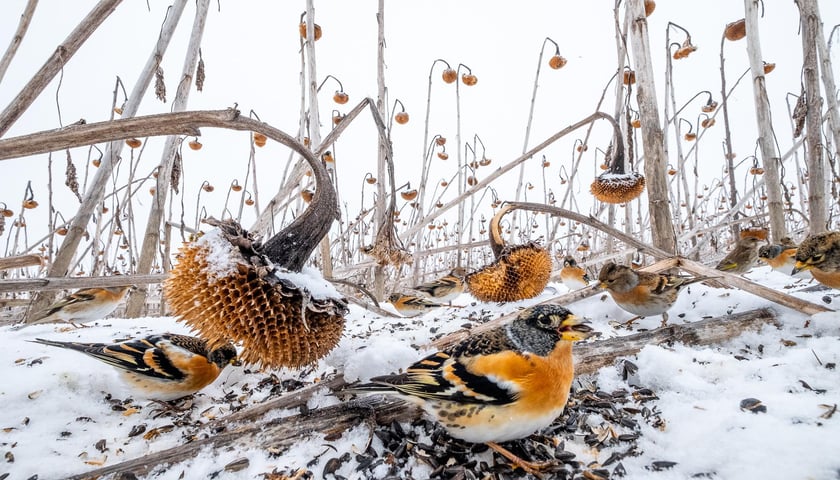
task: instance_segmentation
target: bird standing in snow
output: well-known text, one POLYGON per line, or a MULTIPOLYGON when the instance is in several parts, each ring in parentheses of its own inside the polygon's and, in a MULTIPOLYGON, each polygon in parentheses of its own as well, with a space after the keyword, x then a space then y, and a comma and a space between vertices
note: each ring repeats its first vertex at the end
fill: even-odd
POLYGON ((413 364, 400 374, 372 378, 371 383, 349 387, 351 392, 382 392, 396 394, 417 404, 444 426, 452 437, 476 443, 483 442, 526 471, 535 474, 551 464, 529 462, 513 454, 497 443, 523 438, 550 425, 565 409, 574 375, 572 343, 592 336, 592 329, 561 305, 543 304, 524 310, 509 324, 477 334, 413 364))
POLYGON ((117 286, 115 287, 88 288, 81 289, 57 301, 34 316, 32 321, 28 322, 25 326, 44 323, 63 322, 73 324, 102 319, 114 311, 132 286, 117 286))
POLYGON ((413 295, 398 293, 393 293, 388 298, 393 307, 403 316, 408 317, 412 317, 421 315, 427 312, 444 306, 443 304, 431 301, 423 297, 413 295))
POLYGON ((464 278, 466 275, 466 270, 461 267, 456 267, 447 275, 438 279, 411 288, 436 302, 450 302, 464 292, 464 278))
POLYGON ((682 288, 693 283, 709 279, 706 277, 691 277, 649 272, 637 271, 628 266, 620 265, 611 262, 604 265, 599 274, 600 287, 606 289, 619 307, 628 312, 643 317, 657 315, 662 315, 662 325, 666 325, 668 318, 667 311, 674 305, 682 288))
POLYGON ((591 280, 587 272, 577 264, 576 260, 571 256, 566 256, 563 263, 563 267, 560 272, 561 281, 571 290, 575 290, 583 288, 587 286, 591 280))
POLYGON ((231 343, 211 351, 204 340, 192 336, 172 334, 157 334, 122 342, 109 344, 54 341, 37 338, 32 342, 78 351, 120 369, 123 378, 130 387, 146 398, 163 401, 173 400, 193 394, 212 383, 226 366, 235 362, 237 358, 237 351, 231 343))

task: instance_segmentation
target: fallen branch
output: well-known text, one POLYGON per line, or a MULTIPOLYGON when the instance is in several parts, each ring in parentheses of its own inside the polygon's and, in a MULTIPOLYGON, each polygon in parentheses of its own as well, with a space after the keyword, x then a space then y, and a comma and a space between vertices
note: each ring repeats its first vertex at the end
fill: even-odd
MULTIPOLYGON (((514 312, 495 319, 473 328, 460 330, 452 333, 430 344, 435 348, 442 349, 467 337, 496 327, 512 321, 520 312, 514 312)), ((604 291, 596 284, 549 299, 538 304, 548 304, 567 305, 597 294, 604 291)), ((639 269, 641 271, 660 272, 677 266, 677 258, 669 258, 655 263, 639 269)))
MULTIPOLYGON (((0 259, 0 271, 10 269, 19 268, 23 268, 31 266, 41 266, 44 262, 44 258, 38 254, 29 254, 23 255, 1 258, 0 259)), ((8 280, 4 280, 5 284, 8 280)))
POLYGON ((834 311, 825 307, 778 291, 753 282, 741 276, 717 270, 712 268, 682 257, 677 257, 679 267, 693 274, 715 277, 715 281, 737 288, 761 297, 783 306, 811 315, 823 312, 834 311))
MULTIPOLYGON (((299 441, 301 437, 316 433, 333 436, 364 422, 386 424, 395 421, 408 421, 418 417, 420 412, 399 399, 385 396, 370 396, 307 412, 265 422, 257 421, 267 412, 304 406, 311 395, 326 386, 339 391, 346 384, 341 376, 303 389, 280 398, 236 413, 208 424, 205 428, 218 432, 193 442, 113 465, 74 475, 70 479, 96 478, 115 473, 132 473, 138 476, 146 475, 160 465, 177 463, 195 457, 198 452, 206 448, 218 449, 236 444, 246 448, 252 447, 284 449, 299 441), (238 423, 245 426, 226 430, 220 427, 232 427, 238 423)), ((748 330, 757 330, 768 324, 778 325, 775 314, 771 309, 763 308, 732 315, 709 319, 682 325, 671 325, 646 332, 578 345, 575 350, 576 370, 579 375, 593 373, 602 367, 614 363, 617 358, 635 354, 646 346, 679 343, 690 345, 710 345, 728 340, 748 330)))
POLYGON ((122 275, 103 277, 58 277, 27 279, 8 279, 0 282, 0 293, 24 291, 35 291, 58 290, 98 287, 106 287, 162 283, 169 276, 161 273, 152 275, 122 275))

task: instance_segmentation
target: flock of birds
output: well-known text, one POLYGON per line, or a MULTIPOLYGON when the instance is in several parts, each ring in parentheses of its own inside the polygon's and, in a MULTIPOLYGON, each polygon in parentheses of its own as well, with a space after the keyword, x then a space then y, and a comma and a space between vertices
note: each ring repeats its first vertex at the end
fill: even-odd
MULTIPOLYGON (((536 475, 547 466, 521 459, 497 443, 525 437, 550 425, 565 408, 574 374, 572 343, 592 336, 592 328, 561 305, 541 304, 522 311, 511 323, 473 336, 412 364, 400 374, 373 378, 369 383, 350 386, 348 392, 380 392, 396 394, 413 401, 444 426, 453 438, 485 443, 525 471, 536 475)), ((180 335, 163 334, 111 344, 66 342, 36 339, 38 343, 76 350, 123 370, 130 384, 140 388, 148 399, 168 400, 192 394, 214 381, 225 366, 236 362, 236 349, 230 344, 211 349, 202 339, 180 335)), ((748 272, 760 258, 775 270, 791 275, 812 274, 814 279, 828 287, 840 289, 840 230, 808 236, 798 247, 787 238, 776 244, 762 245, 763 240, 749 235, 740 239, 733 250, 715 267, 719 270, 739 274, 748 272)), ((646 272, 610 262, 603 266, 598 276, 598 285, 607 291, 619 307, 636 316, 663 315, 663 323, 683 287, 710 278, 646 272)), ((129 288, 83 288, 49 307, 34 323, 57 322, 81 322, 103 318, 114 310, 129 288)), ((465 291, 465 270, 457 268, 442 278, 412 288, 416 294, 394 293, 388 299, 401 315, 415 316, 443 306, 465 291)), ((571 257, 566 257, 560 278, 571 289, 586 287, 592 279, 571 257)))

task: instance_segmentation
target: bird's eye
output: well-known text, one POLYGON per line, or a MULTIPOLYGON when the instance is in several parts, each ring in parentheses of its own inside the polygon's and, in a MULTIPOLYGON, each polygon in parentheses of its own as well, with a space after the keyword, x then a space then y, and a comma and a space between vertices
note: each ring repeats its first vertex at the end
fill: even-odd
POLYGON ((824 258, 824 254, 816 254, 811 257, 811 262, 813 263, 817 263, 822 262, 824 258))

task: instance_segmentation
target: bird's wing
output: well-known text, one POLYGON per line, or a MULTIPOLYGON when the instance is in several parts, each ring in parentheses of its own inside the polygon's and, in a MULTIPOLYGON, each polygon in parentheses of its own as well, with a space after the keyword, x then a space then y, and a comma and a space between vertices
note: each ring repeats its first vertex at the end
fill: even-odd
POLYGON ((37 319, 44 319, 64 309, 68 306, 91 301, 95 299, 95 295, 86 289, 83 289, 67 296, 52 304, 43 311, 37 316, 37 319))
POLYGON ((174 364, 168 351, 173 348, 171 341, 165 336, 151 336, 149 337, 83 350, 89 355, 115 367, 136 373, 152 377, 169 380, 182 380, 186 374, 174 364))
POLYGON ((525 358, 515 351, 515 346, 511 344, 502 331, 494 335, 478 335, 472 339, 446 350, 430 355, 411 366, 401 375, 373 378, 374 383, 389 387, 404 394, 429 399, 446 400, 461 403, 491 404, 498 405, 511 403, 516 400, 519 390, 516 384, 507 379, 481 373, 482 367, 504 358, 519 362, 526 362, 525 358))

